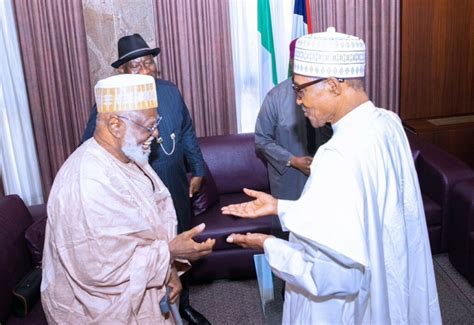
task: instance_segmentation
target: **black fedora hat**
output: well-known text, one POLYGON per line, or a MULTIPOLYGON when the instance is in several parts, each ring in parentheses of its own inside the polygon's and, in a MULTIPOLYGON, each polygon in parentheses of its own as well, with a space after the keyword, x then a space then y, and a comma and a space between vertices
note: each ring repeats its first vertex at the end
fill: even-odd
POLYGON ((121 37, 118 42, 118 60, 112 63, 111 66, 115 68, 119 67, 123 64, 131 60, 144 56, 149 55, 153 55, 154 57, 160 53, 160 48, 150 48, 143 38, 138 34, 135 34, 121 37))

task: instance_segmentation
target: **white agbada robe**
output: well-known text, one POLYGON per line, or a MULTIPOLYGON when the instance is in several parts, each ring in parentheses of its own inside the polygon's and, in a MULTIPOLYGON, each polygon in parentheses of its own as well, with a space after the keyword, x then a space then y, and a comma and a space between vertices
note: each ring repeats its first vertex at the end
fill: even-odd
POLYGON ((425 218, 418 181, 410 148, 399 118, 392 112, 377 108, 369 101, 359 106, 333 125, 334 133, 333 138, 318 150, 311 166, 311 175, 299 200, 295 201, 278 200, 279 216, 282 226, 291 232, 290 242, 274 238, 265 241, 264 247, 265 253, 274 273, 286 282, 286 287, 283 317, 283 324, 440 324, 441 318, 425 218))
POLYGON ((176 217, 171 197, 168 190, 148 164, 139 168, 133 163, 122 163, 98 144, 94 139, 90 139, 75 151, 62 166, 55 179, 48 202, 48 218, 43 260, 43 279, 41 287, 42 303, 48 323, 89 324, 151 324, 174 323, 172 316, 166 319, 161 314, 159 303, 165 292, 170 273, 170 257, 168 243, 176 234, 176 217))

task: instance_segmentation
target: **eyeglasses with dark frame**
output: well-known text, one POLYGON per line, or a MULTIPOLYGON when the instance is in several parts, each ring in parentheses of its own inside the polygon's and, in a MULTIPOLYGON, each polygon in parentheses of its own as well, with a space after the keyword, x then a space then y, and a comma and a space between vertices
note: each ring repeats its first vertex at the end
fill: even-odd
MULTIPOLYGON (((292 87, 294 91, 295 91, 298 98, 301 99, 303 98, 304 94, 303 90, 308 87, 318 83, 322 81, 329 79, 327 78, 320 78, 322 79, 318 79, 299 85, 298 85, 294 83, 294 79, 292 79, 292 87)), ((335 78, 340 82, 344 82, 344 79, 342 78, 335 78)))
POLYGON ((152 127, 147 127, 127 117, 119 115, 114 115, 117 117, 131 122, 139 127, 144 129, 149 133, 151 137, 156 129, 157 129, 159 124, 162 119, 162 117, 160 116, 158 116, 156 121, 152 127))

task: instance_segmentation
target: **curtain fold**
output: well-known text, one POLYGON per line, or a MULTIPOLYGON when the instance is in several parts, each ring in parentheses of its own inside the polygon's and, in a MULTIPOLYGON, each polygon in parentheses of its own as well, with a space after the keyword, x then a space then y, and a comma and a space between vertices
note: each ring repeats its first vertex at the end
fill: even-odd
POLYGON ((160 77, 176 84, 182 93, 191 115, 198 136, 207 136, 237 133, 236 111, 232 62, 232 53, 229 22, 228 1, 204 0, 200 1, 190 0, 157 0, 154 2, 156 33, 156 45, 162 49, 157 60, 160 77))
POLYGON ((78 145, 93 102, 89 74, 85 27, 84 28, 82 1, 78 0, 65 1, 29 0, 15 0, 15 8, 21 52, 33 126, 45 197, 48 196, 55 175, 64 161, 78 145))
POLYGON ((237 125, 239 133, 253 132, 255 128, 255 123, 263 97, 260 93, 259 62, 259 43, 257 27, 257 6, 256 2, 245 2, 238 0, 229 0, 229 8, 230 24, 232 47, 232 58, 236 103, 237 125))
POLYGON ((3 64, 0 67, 0 78, 1 82, 0 91, 0 196, 7 194, 17 194, 29 205, 43 203, 43 196, 37 156, 35 146, 26 90, 14 17, 13 5, 11 0, 0 0, 0 59, 3 64))
POLYGON ((326 31, 327 27, 334 26, 337 31, 357 36, 363 39, 366 45, 367 56, 365 86, 370 99, 378 106, 399 113, 400 75, 400 12, 401 0, 383 0, 379 1, 369 0, 311 0, 311 9, 313 25, 313 32, 321 32, 326 31))

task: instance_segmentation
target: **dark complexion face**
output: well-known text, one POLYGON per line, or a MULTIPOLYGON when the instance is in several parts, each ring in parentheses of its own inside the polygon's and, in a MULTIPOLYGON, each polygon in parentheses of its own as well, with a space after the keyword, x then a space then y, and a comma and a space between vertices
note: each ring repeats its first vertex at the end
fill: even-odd
MULTIPOLYGON (((320 127, 331 121, 334 114, 334 110, 328 101, 329 99, 324 81, 311 85, 301 90, 297 96, 297 104, 302 106, 306 117, 308 118, 312 126, 316 128, 320 127)), ((314 80, 313 78, 297 75, 295 75, 294 80, 295 85, 302 85, 310 82, 314 80)))
POLYGON ((159 134, 157 126, 157 122, 159 121, 159 117, 156 114, 156 108, 136 112, 138 113, 118 115, 114 115, 123 123, 127 124, 127 127, 131 128, 132 133, 135 139, 137 144, 143 145, 148 149, 149 145, 154 138, 158 137, 159 134))
POLYGON ((137 74, 148 75, 157 78, 157 67, 155 63, 154 59, 152 55, 149 55, 141 57, 129 61, 125 63, 118 68, 119 72, 123 74, 137 74))

